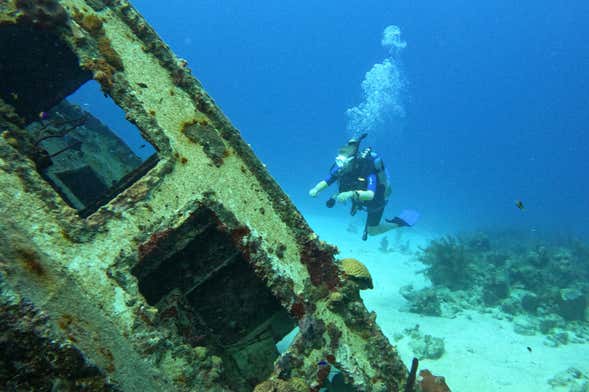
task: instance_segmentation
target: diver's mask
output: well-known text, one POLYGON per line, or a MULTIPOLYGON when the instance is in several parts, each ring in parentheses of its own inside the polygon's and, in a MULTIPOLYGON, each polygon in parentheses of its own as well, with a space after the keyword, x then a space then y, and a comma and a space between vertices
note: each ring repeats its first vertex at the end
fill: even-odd
POLYGON ((350 164, 357 155, 360 142, 368 135, 365 133, 356 138, 349 139, 346 145, 338 149, 338 154, 335 159, 335 165, 340 169, 344 169, 350 166, 350 164))
POLYGON ((341 169, 347 167, 349 164, 354 158, 354 156, 348 156, 340 154, 335 158, 335 163, 337 167, 341 169))

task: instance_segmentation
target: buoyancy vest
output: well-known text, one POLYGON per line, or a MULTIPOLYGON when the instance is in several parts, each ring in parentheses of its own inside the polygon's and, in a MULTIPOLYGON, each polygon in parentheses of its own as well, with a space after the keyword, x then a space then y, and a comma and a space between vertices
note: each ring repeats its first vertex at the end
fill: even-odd
POLYGON ((371 174, 375 174, 377 178, 377 190, 382 187, 384 194, 384 198, 386 201, 391 193, 391 187, 388 172, 381 157, 369 147, 367 147, 360 153, 353 163, 355 166, 351 173, 345 175, 340 178, 339 189, 340 192, 356 189, 366 189, 367 185, 367 177, 371 174))

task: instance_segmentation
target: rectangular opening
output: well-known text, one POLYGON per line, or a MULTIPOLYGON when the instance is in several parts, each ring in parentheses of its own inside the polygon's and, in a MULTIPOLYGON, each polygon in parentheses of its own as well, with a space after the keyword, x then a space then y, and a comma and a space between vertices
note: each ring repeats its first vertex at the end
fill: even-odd
POLYGON ((28 125, 27 129, 30 133, 37 148, 41 149, 47 156, 47 164, 39 168, 43 176, 64 199, 69 205, 78 210, 80 215, 84 217, 89 215, 105 204, 147 172, 157 161, 156 149, 143 138, 138 128, 126 120, 124 112, 109 98, 104 97, 95 81, 89 81, 73 94, 46 112, 40 112, 37 120, 28 125))
POLYGON ((28 134, 21 150, 35 162, 40 173, 72 208, 76 208, 81 216, 88 216, 129 186, 156 164, 157 156, 155 148, 143 138, 139 129, 126 120, 124 111, 102 93, 97 82, 92 80, 92 73, 79 66, 80 60, 68 44, 56 33, 48 29, 39 29, 23 24, 7 24, 0 27, 0 89, 0 98, 12 114, 5 126, 21 129, 25 124, 28 134))
POLYGON ((158 308, 161 327, 173 330, 189 344, 209 346, 227 360, 225 364, 252 386, 269 376, 273 368, 273 361, 279 355, 275 344, 293 329, 294 323, 273 293, 257 275, 240 249, 235 246, 230 232, 219 228, 217 215, 205 207, 198 209, 180 228, 155 234, 140 249, 141 259, 131 272, 137 277, 140 291, 148 303, 158 308))

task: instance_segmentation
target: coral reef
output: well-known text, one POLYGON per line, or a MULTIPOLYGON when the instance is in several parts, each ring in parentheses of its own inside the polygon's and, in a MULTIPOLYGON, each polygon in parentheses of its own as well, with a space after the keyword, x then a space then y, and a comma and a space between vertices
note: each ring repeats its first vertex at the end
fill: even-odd
POLYGON ((389 243, 388 238, 387 236, 383 236, 380 242, 379 241, 379 246, 378 250, 382 253, 387 253, 392 252, 392 250, 389 243))
POLYGON ((444 341, 442 338, 434 337, 428 334, 423 334, 418 324, 413 327, 405 329, 402 334, 396 335, 396 340, 401 340, 404 336, 408 336, 410 340, 409 345, 417 359, 421 360, 428 359, 438 359, 442 357, 445 351, 444 341))
POLYGON ((411 253, 411 242, 409 239, 403 240, 403 230, 396 230, 392 243, 389 239, 389 236, 383 236, 380 241, 378 250, 382 253, 387 253, 398 252, 406 255, 411 253))
POLYGON ((399 293, 409 302, 409 310, 414 313, 424 314, 430 316, 442 316, 441 302, 435 289, 427 288, 421 290, 415 291, 412 285, 402 286, 399 293))
POLYGON ((588 305, 589 283, 588 245, 575 239, 557 243, 520 242, 505 241, 502 236, 490 237, 480 233, 458 237, 446 237, 433 241, 421 252, 420 259, 426 266, 424 273, 432 281, 432 287, 416 290, 409 286, 403 287, 400 292, 408 302, 409 311, 429 315, 450 317, 466 308, 475 309, 485 312, 490 311, 498 317, 513 320, 516 332, 523 334, 534 334, 539 332, 548 335, 545 343, 549 345, 565 344, 570 341, 567 337, 572 331, 576 342, 589 341, 588 305))
POLYGON ((419 340, 414 339, 410 344, 411 350, 412 348, 414 354, 420 359, 437 359, 441 358, 445 351, 444 344, 444 339, 435 337, 426 334, 419 340))
POLYGON ((469 253, 465 243, 455 237, 447 236, 440 239, 432 241, 427 248, 423 249, 420 257, 420 261, 429 267, 423 272, 431 281, 433 285, 445 286, 454 290, 468 288, 473 282, 471 278, 473 274, 472 265, 472 257, 469 253))
POLYGON ((551 378, 547 382, 553 389, 561 387, 573 392, 585 392, 589 390, 589 377, 578 369, 572 367, 558 373, 551 378))

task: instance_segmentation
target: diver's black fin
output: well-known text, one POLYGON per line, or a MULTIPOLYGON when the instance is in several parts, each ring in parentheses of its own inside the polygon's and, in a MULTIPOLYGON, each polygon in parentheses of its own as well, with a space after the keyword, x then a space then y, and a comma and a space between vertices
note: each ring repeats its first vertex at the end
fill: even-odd
POLYGON ((409 224, 400 218, 399 217, 395 217, 391 219, 384 219, 389 223, 393 223, 401 227, 409 226, 409 224))
POLYGON ((403 210, 400 214, 392 219, 385 219, 387 222, 396 224, 401 227, 409 226, 413 226, 419 219, 420 215, 417 211, 411 210, 403 210))

